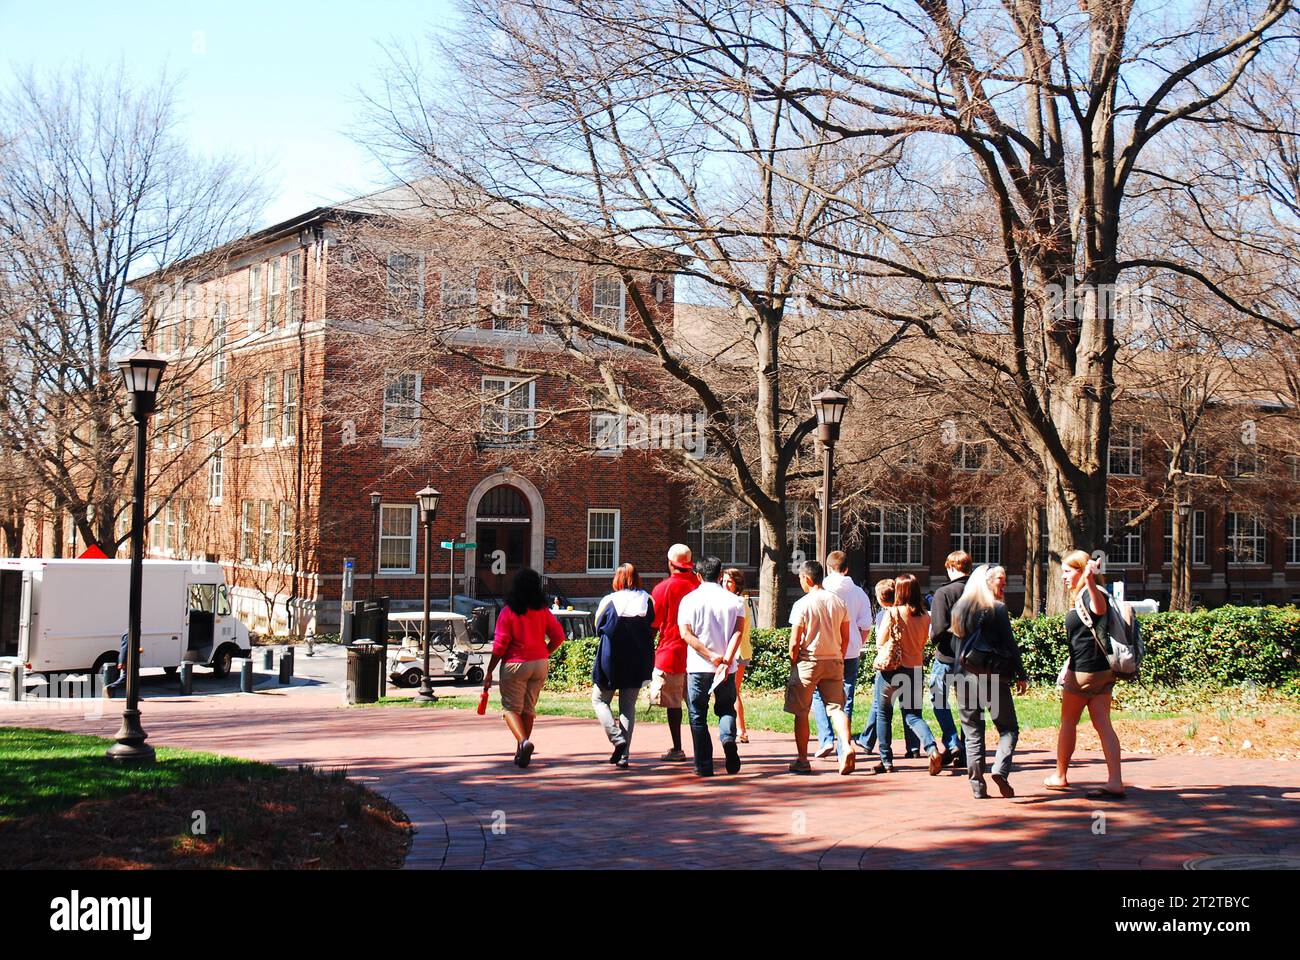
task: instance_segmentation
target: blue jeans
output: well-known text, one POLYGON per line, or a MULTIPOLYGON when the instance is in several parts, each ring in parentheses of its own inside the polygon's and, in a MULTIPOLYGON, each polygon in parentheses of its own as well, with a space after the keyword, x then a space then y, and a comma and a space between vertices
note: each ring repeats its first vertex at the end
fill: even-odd
MULTIPOLYGON (((873 691, 870 709, 861 733, 857 739, 857 743, 861 745, 868 754, 876 752, 877 744, 877 712, 873 684, 873 691)), ((903 730, 906 750, 910 753, 920 751, 920 741, 910 725, 905 724, 903 730)))
POLYGON ((954 664, 945 664, 936 657, 933 661, 929 684, 932 707, 941 732, 941 736, 947 748, 954 751, 959 749, 959 730, 954 720, 952 711, 949 706, 951 689, 958 667, 954 664))
MULTIPOLYGON (((812 704, 812 712, 819 743, 823 747, 835 745, 835 735, 819 690, 815 689, 812 704)), ((852 715, 858 671, 859 660, 855 658, 844 661, 844 678, 843 683, 845 698, 844 709, 851 732, 852 715)))
MULTIPOLYGON (((686 701, 693 744, 695 771, 699 773, 709 774, 713 772, 713 755, 712 742, 708 724, 709 689, 713 682, 714 673, 688 672, 686 676, 686 701)), ((723 744, 735 741, 737 728, 735 704, 736 700, 735 674, 731 674, 713 693, 715 714, 718 718, 719 739, 723 744)))
POLYGON ((936 746, 934 738, 922 716, 922 704, 924 696, 923 668, 917 667, 892 671, 888 674, 876 672, 873 693, 877 740, 880 759, 883 764, 892 765, 892 725, 894 699, 902 699, 901 707, 905 728, 911 728, 919 740, 922 750, 927 753, 936 746))

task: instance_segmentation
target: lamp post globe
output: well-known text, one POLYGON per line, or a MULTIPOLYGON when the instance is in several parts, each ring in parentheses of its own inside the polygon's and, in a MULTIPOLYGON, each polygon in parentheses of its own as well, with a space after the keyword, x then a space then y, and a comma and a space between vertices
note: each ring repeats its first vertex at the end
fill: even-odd
POLYGON ((429 484, 416 494, 424 531, 423 624, 423 638, 424 650, 421 686, 415 697, 417 702, 436 702, 437 698, 432 689, 430 673, 430 660, 431 638, 430 634, 431 538, 431 528, 436 516, 438 504, 441 494, 429 484))
POLYGON ((139 706, 139 658, 141 643, 141 610, 148 437, 148 420, 156 410, 157 394, 168 362, 160 355, 144 350, 139 350, 119 363, 119 370, 130 401, 130 410, 135 422, 135 437, 130 566, 126 661, 126 699, 121 726, 115 737, 116 742, 107 751, 107 756, 117 762, 132 764, 152 763, 155 758, 155 750, 146 743, 147 736, 141 724, 139 706))

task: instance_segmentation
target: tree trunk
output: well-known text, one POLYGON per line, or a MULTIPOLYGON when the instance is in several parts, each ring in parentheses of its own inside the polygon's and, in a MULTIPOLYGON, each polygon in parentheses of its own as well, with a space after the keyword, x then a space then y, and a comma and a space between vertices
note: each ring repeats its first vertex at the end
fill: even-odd
POLYGON ((1038 615, 1045 598, 1044 558, 1041 551, 1041 528, 1040 503, 1034 502, 1027 507, 1025 517, 1025 528, 1026 548, 1024 573, 1025 591, 1022 617, 1034 617, 1038 615))
POLYGON ((1053 467, 1049 467, 1047 489, 1048 553, 1047 611, 1049 615, 1063 613, 1070 607, 1070 599, 1061 578, 1061 560, 1072 551, 1080 548, 1091 554, 1103 544, 1105 537, 1106 475, 1096 472, 1084 476, 1074 483, 1053 467))
POLYGON ((1175 490, 1172 502, 1173 517, 1171 522, 1170 591, 1169 610, 1187 612, 1191 607, 1190 576, 1191 572, 1192 542, 1191 529, 1194 519, 1191 513, 1185 518, 1178 512, 1178 504, 1185 502, 1187 493, 1179 485, 1175 490))
POLYGON ((758 627, 769 629, 783 623, 789 609, 785 588, 789 559, 787 551, 786 520, 783 508, 779 508, 773 516, 759 514, 760 554, 758 577, 759 599, 758 627))

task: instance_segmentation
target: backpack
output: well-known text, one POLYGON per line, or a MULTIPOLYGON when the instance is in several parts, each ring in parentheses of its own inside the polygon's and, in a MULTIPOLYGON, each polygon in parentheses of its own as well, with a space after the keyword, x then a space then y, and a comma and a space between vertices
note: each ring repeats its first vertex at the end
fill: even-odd
POLYGON ((975 627, 963 642, 958 658, 961 669, 965 672, 976 674, 999 674, 1010 673, 1014 668, 1014 664, 983 631, 986 614, 982 613, 975 627))
POLYGON ((1116 678, 1122 680, 1137 680, 1144 653, 1140 625, 1129 604, 1116 600, 1108 594, 1107 613, 1102 623, 1094 624, 1093 619, 1084 602, 1082 590, 1076 601, 1075 609, 1083 622, 1092 632, 1095 640, 1105 656, 1116 678))

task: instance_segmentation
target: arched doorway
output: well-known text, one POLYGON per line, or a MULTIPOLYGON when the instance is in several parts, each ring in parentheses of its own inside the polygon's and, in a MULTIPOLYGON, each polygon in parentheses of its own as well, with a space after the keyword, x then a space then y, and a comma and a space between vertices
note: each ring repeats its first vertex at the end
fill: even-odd
POLYGON ((501 596, 517 570, 531 563, 532 541, 532 518, 530 506, 523 493, 512 485, 502 484, 487 490, 477 504, 475 516, 475 576, 479 596, 501 596))

